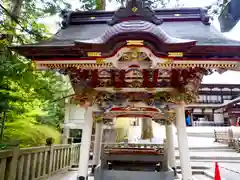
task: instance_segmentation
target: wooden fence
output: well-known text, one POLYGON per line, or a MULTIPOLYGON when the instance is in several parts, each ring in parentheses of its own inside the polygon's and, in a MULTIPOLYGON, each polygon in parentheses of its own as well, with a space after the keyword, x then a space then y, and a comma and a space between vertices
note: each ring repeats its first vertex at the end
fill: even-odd
POLYGON ((240 152, 240 128, 238 127, 232 127, 226 130, 219 131, 218 129, 218 131, 214 130, 215 142, 219 142, 228 144, 228 146, 233 148, 238 152, 240 152))
POLYGON ((0 151, 0 180, 44 180, 52 175, 61 171, 67 170, 73 165, 78 163, 79 158, 80 144, 66 144, 62 145, 55 145, 20 149, 19 147, 13 147, 13 149, 0 151))

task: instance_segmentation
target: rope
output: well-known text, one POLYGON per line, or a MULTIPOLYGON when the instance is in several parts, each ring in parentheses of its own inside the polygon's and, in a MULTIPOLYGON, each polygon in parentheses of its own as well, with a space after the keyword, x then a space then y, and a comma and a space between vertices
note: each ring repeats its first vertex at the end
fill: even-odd
POLYGON ((219 167, 228 171, 231 171, 232 172, 240 175, 240 172, 234 170, 221 166, 219 166, 219 167))

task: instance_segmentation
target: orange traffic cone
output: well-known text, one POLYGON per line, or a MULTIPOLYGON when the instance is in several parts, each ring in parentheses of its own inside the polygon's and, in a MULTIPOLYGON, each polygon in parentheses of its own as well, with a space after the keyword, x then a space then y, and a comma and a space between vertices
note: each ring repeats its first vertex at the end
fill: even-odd
POLYGON ((221 180, 221 178, 218 164, 216 161, 215 166, 215 175, 214 180, 221 180))

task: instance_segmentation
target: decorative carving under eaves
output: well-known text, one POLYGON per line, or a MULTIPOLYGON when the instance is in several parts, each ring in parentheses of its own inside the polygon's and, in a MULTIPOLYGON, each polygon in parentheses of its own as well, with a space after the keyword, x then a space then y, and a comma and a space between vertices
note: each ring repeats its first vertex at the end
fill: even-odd
POLYGON ((121 106, 126 102, 142 102, 146 104, 147 105, 152 106, 161 107, 164 103, 177 104, 183 101, 187 104, 194 102, 197 98, 197 92, 186 89, 182 92, 180 93, 179 91, 165 92, 152 93, 150 92, 138 92, 126 93, 122 92, 114 93, 104 92, 100 92, 90 88, 85 88, 87 89, 81 89, 77 91, 76 90, 77 95, 75 98, 82 106, 85 102, 89 102, 91 104, 97 104, 101 110, 105 111, 115 105, 117 106, 121 106))
POLYGON ((177 89, 180 93, 184 93, 186 90, 187 89, 191 91, 197 91, 200 84, 203 76, 205 73, 205 69, 199 68, 189 68, 185 69, 172 69, 171 72, 171 80, 170 82, 172 87, 177 89))
POLYGON ((100 81, 99 87, 108 87, 112 85, 111 81, 109 80, 103 80, 105 81, 100 81))
POLYGON ((94 89, 90 88, 87 88, 83 89, 75 89, 75 93, 78 95, 74 96, 74 99, 81 105, 86 104, 84 103, 89 102, 91 104, 95 104, 95 101, 98 95, 98 91, 97 93, 94 89))
POLYGON ((111 125, 112 123, 112 119, 108 119, 104 118, 103 113, 101 112, 95 112, 93 115, 94 121, 97 123, 101 123, 102 122, 104 124, 111 125))
POLYGON ((177 104, 182 102, 182 101, 186 103, 186 104, 190 104, 196 101, 197 97, 197 93, 195 91, 191 91, 187 89, 184 89, 186 90, 180 93, 178 92, 177 91, 168 96, 167 102, 171 102, 177 104))
POLYGON ((143 78, 142 71, 139 69, 132 68, 127 70, 126 70, 125 74, 126 73, 125 77, 128 78, 134 79, 135 78, 143 78))
POLYGON ((176 113, 174 112, 169 112, 168 111, 167 116, 165 123, 168 125, 171 125, 172 123, 175 124, 176 118, 176 113))
POLYGON ((183 101, 187 104, 189 104, 196 101, 197 97, 197 92, 188 90, 189 89, 184 89, 183 93, 176 90, 171 92, 160 92, 156 93, 154 98, 155 102, 166 102, 173 103, 177 104, 183 101))
POLYGON ((122 57, 121 57, 120 61, 142 61, 147 59, 148 57, 146 53, 145 52, 141 52, 136 48, 132 48, 131 50, 133 51, 123 53, 122 57))
POLYGON ((163 115, 166 116, 162 119, 154 119, 155 122, 160 124, 161 125, 169 125, 177 123, 176 122, 176 117, 175 113, 167 113, 163 115))
POLYGON ((99 73, 99 77, 110 77, 111 75, 111 74, 110 70, 104 69, 102 70, 100 70, 99 73))
POLYGON ((98 115, 94 114, 94 121, 98 123, 102 122, 103 118, 101 115, 98 115))
POLYGON ((133 88, 140 88, 142 86, 142 82, 140 81, 131 81, 133 82, 129 83, 128 87, 133 88))
POLYGON ((155 102, 153 98, 148 98, 150 99, 146 99, 146 101, 145 101, 147 105, 152 106, 156 105, 155 104, 155 102))
POLYGON ((165 119, 155 119, 154 121, 159 124, 161 125, 165 125, 165 119))

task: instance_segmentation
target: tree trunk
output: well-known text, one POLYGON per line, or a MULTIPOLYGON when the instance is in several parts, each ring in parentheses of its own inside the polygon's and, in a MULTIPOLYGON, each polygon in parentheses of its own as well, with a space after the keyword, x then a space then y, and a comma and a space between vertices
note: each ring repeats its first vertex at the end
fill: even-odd
POLYGON ((96 10, 105 10, 106 6, 106 0, 96 0, 96 10))
POLYGON ((12 43, 13 39, 13 34, 15 34, 15 30, 16 24, 19 18, 19 14, 20 15, 23 4, 23 1, 25 0, 12 0, 10 1, 12 2, 8 3, 8 1, 4 2, 3 0, 3 4, 10 4, 9 5, 9 8, 6 8, 7 12, 6 12, 9 17, 10 21, 11 19, 12 28, 13 32, 12 33, 7 35, 7 38, 10 43, 12 43))
POLYGON ((141 139, 150 139, 150 141, 153 137, 152 121, 150 118, 142 118, 142 122, 141 133, 141 139))
POLYGON ((11 0, 10 12, 13 17, 14 15, 14 18, 18 19, 19 16, 22 8, 23 2, 23 0, 11 0))

